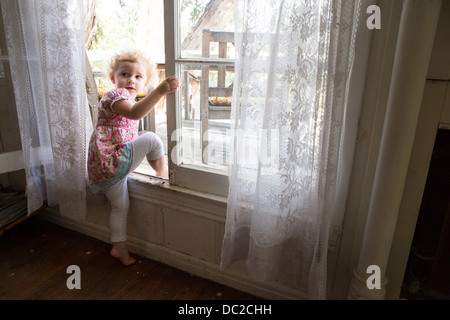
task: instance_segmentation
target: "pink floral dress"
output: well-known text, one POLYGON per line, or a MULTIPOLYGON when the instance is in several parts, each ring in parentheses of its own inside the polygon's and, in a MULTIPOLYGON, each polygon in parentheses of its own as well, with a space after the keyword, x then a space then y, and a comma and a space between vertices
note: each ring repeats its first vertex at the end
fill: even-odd
POLYGON ((124 99, 131 99, 129 92, 123 88, 116 88, 105 93, 98 105, 98 119, 96 127, 91 137, 89 145, 88 162, 88 169, 89 181, 91 189, 94 193, 103 193, 104 190, 123 179, 128 175, 132 164, 133 152, 131 141, 138 137, 138 121, 128 119, 113 111, 113 106, 114 102, 124 99))

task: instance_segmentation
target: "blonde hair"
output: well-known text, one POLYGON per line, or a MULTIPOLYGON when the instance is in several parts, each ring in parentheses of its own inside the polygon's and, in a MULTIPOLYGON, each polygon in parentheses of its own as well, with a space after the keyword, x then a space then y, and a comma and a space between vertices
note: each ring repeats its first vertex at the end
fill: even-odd
POLYGON ((114 74, 118 70, 120 62, 127 62, 138 63, 143 64, 146 69, 147 82, 153 78, 155 70, 155 66, 149 57, 146 56, 142 51, 138 50, 129 50, 127 51, 123 51, 115 54, 111 57, 109 65, 109 73, 114 74))

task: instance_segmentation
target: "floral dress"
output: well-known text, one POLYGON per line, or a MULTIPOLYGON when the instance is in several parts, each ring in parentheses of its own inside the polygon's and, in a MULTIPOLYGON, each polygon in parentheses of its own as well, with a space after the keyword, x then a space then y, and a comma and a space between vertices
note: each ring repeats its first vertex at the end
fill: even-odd
POLYGON ((89 182, 91 189, 94 193, 103 193, 104 190, 123 179, 128 175, 132 164, 133 152, 131 141, 138 137, 138 121, 128 119, 115 112, 112 107, 115 102, 124 99, 132 100, 129 91, 123 88, 116 88, 105 93, 98 105, 98 119, 96 127, 91 137, 89 145, 88 162, 88 168, 89 182))

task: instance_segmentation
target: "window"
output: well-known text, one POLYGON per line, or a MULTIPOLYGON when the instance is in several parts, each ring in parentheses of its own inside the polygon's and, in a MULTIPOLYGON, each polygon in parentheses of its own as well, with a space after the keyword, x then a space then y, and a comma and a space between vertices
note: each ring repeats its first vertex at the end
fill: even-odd
POLYGON ((178 0, 180 1, 164 1, 166 70, 168 75, 176 74, 180 79, 182 84, 178 94, 167 97, 167 120, 169 141, 168 150, 171 175, 171 184, 220 195, 226 195, 228 191, 227 166, 230 153, 230 117, 234 72, 233 1, 178 0))

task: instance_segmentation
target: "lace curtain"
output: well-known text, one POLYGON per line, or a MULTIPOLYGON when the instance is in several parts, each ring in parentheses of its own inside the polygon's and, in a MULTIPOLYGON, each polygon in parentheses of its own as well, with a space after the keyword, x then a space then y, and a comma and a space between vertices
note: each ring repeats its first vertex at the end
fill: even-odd
POLYGON ((260 281, 274 281, 302 289, 312 299, 324 299, 326 295, 327 255, 331 221, 342 213, 343 206, 339 199, 344 199, 342 152, 348 83, 354 56, 354 40, 358 27, 361 2, 352 0, 285 0, 269 1, 235 0, 235 42, 238 55, 236 66, 231 120, 234 139, 232 143, 234 150, 229 172, 230 185, 225 232, 222 253, 221 268, 225 269, 237 261, 245 259, 249 276, 260 281))
POLYGON ((24 156, 28 205, 29 213, 41 207, 44 201, 50 206, 59 205, 61 214, 76 218, 83 217, 86 211, 86 179, 86 140, 92 130, 90 122, 85 83, 85 62, 83 0, 62 1, 52 0, 19 1, 1 0, 1 4, 13 84, 24 156))

